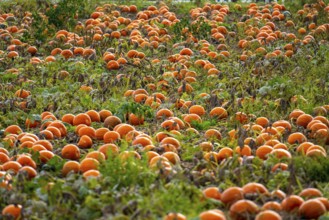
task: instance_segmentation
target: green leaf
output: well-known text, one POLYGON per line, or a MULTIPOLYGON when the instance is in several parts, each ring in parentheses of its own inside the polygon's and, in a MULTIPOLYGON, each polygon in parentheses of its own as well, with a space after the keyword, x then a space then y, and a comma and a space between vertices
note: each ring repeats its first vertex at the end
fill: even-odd
POLYGON ((260 95, 264 96, 270 93, 272 89, 270 86, 264 86, 260 88, 258 92, 259 92, 260 95))
POLYGON ((92 97, 88 94, 85 95, 80 98, 80 100, 82 105, 88 107, 92 102, 92 97))
POLYGON ((63 166, 65 162, 62 158, 56 155, 50 159, 47 163, 48 167, 49 166, 53 169, 54 169, 55 172, 57 172, 61 171, 63 166))
POLYGON ((89 208, 94 209, 100 206, 100 202, 98 198, 97 200, 94 196, 91 195, 88 195, 85 200, 85 205, 89 208))

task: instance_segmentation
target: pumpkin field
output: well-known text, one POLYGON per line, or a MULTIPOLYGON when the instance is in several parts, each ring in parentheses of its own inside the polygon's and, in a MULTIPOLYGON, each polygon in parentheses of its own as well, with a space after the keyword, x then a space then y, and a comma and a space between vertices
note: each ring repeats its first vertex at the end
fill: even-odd
POLYGON ((241 2, 220 3, 202 0, 186 2, 165 1, 39 0, 0 1, 0 219, 37 219, 118 220, 133 219, 150 220, 251 220, 312 219, 329 220, 329 60, 329 2, 324 0, 309 0, 247 3, 241 2))

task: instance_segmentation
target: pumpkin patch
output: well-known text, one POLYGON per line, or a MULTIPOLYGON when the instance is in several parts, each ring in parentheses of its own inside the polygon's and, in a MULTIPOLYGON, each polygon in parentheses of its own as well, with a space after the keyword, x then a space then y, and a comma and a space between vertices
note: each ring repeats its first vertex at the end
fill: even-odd
POLYGON ((217 219, 326 219, 329 215, 329 164, 328 160, 329 138, 329 73, 329 3, 321 0, 292 1, 264 3, 220 3, 213 1, 178 2, 174 1, 88 1, 77 0, 41 1, 25 1, 14 0, 0 2, 0 192, 0 219, 198 219, 202 220, 217 219))

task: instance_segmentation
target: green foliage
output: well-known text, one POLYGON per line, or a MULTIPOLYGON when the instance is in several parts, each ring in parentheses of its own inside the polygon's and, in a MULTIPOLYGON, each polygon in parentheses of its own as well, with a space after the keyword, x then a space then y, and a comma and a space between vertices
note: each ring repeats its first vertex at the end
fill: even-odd
POLYGON ((22 0, 12 0, 8 1, 0 1, 0 13, 6 13, 13 12, 18 7, 22 8, 26 11, 32 11, 30 12, 37 10, 37 4, 38 0, 28 0, 30 1, 22 0))
POLYGON ((43 42, 45 42, 48 36, 48 27, 47 29, 48 22, 45 16, 41 16, 39 13, 34 11, 32 14, 33 23, 32 24, 32 31, 30 32, 26 32, 24 38, 28 37, 28 35, 33 35, 29 37, 38 41, 43 42))
POLYGON ((288 188, 290 184, 289 179, 290 173, 287 171, 279 171, 269 180, 268 185, 267 183, 268 188, 273 189, 279 188, 282 189, 286 189, 288 188))
POLYGON ((274 96, 278 95, 280 97, 284 97, 289 98, 295 94, 295 89, 293 80, 286 76, 276 76, 272 78, 272 79, 265 83, 267 84, 259 89, 259 93, 262 97, 263 96, 269 95, 274 96))
POLYGON ((152 207, 158 207, 152 210, 152 214, 155 216, 159 216, 163 213, 175 212, 186 213, 190 213, 188 217, 193 217, 198 216, 199 213, 207 207, 211 207, 215 208, 217 204, 212 204, 209 202, 201 203, 200 200, 202 198, 201 193, 198 188, 185 182, 187 180, 176 180, 172 182, 164 185, 155 186, 150 195, 145 199, 141 200, 141 205, 143 208, 152 207), (188 207, 186 204, 187 200, 189 203, 188 207))
POLYGON ((324 157, 311 158, 307 157, 294 157, 292 163, 295 167, 296 171, 296 174, 298 174, 298 176, 301 176, 310 182, 316 181, 321 182, 329 182, 329 162, 328 158, 324 157))
POLYGON ((119 116, 122 120, 126 120, 126 116, 132 113, 138 116, 142 116, 148 118, 153 117, 154 115, 154 111, 151 107, 134 102, 124 102, 118 107, 117 112, 118 118, 119 116))
POLYGON ((306 4, 313 4, 318 2, 318 0, 301 0, 297 1, 293 0, 285 0, 285 4, 286 8, 288 8, 294 12, 301 8, 306 4))
POLYGON ((189 2, 178 2, 170 0, 165 0, 165 3, 172 8, 173 11, 177 14, 181 15, 182 17, 189 16, 189 11, 195 7, 193 0, 192 0, 189 2))
POLYGON ((57 6, 51 6, 49 10, 45 12, 48 17, 49 25, 53 25, 57 28, 60 29, 69 28, 73 27, 76 23, 77 21, 75 17, 82 13, 87 3, 86 1, 82 0, 61 0, 55 5, 57 6))
MULTIPOLYGON (((149 168, 146 160, 139 160, 134 158, 122 159, 120 157, 116 157, 110 156, 104 163, 100 170, 102 173, 105 179, 107 179, 109 184, 113 190, 118 190, 123 187, 127 187, 138 186, 147 188, 155 181, 156 177, 156 173, 151 171, 149 168)), ((111 152, 110 153, 111 156, 111 152)))
MULTIPOLYGON (((8 73, 0 73, 0 79, 4 82, 8 82, 6 83, 13 81, 18 78, 18 76, 14 74, 8 73)), ((0 92, 1 94, 1 90, 0 92)))
POLYGON ((188 33, 190 32, 192 35, 198 39, 207 39, 207 41, 210 37, 211 26, 202 18, 199 19, 195 22, 191 23, 191 22, 188 18, 184 17, 177 23, 170 28, 174 35, 174 41, 178 41, 185 40, 189 37, 188 33), (186 28, 189 30, 183 34, 183 30, 186 28))
POLYGON ((216 125, 217 123, 218 122, 214 119, 210 119, 212 120, 207 120, 200 122, 196 121, 196 120, 191 122, 192 127, 200 131, 203 131, 209 129, 211 127, 216 125))
POLYGON ((47 10, 46 15, 47 15, 49 20, 49 24, 54 26, 59 29, 71 28, 77 23, 77 19, 84 19, 89 18, 90 14, 92 13, 94 8, 98 5, 100 5, 102 1, 100 0, 58 0, 55 5, 53 5, 47 10))

